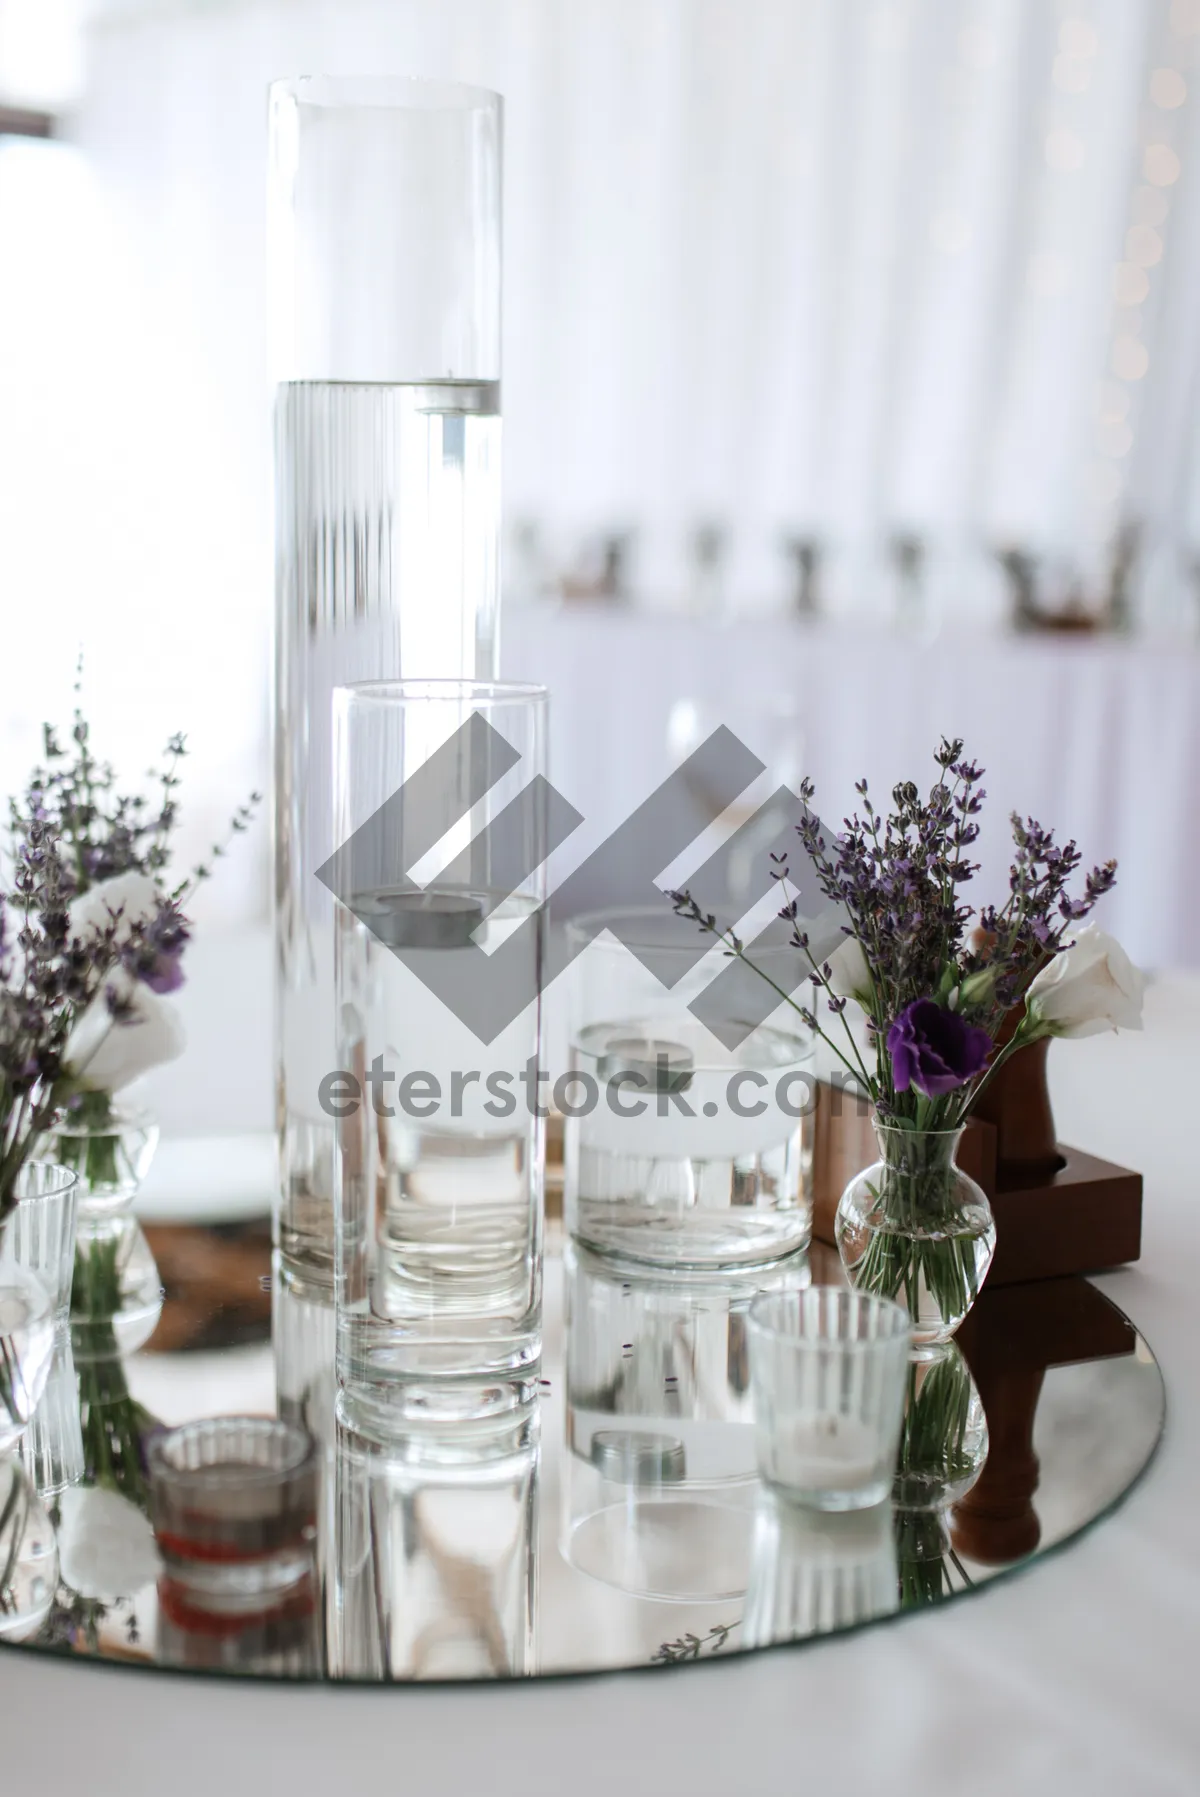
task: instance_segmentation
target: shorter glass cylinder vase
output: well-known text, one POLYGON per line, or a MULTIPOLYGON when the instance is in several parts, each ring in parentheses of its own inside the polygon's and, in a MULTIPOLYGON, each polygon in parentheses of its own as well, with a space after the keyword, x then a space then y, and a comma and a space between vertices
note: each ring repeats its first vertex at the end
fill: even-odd
POLYGON ((919 1348, 947 1341, 965 1318, 983 1285, 995 1251, 996 1233, 991 1208, 984 1190, 956 1164, 955 1156, 963 1130, 923 1131, 875 1123, 882 1158, 852 1179, 838 1205, 835 1230, 839 1254, 850 1282, 855 1288, 902 1303, 912 1317, 914 1344, 919 1348))
POLYGON ((334 957, 339 1056, 321 1080, 320 1101, 337 1124, 335 1171, 336 1362, 338 1415, 345 1426, 382 1441, 441 1419, 453 1433, 469 1419, 519 1410, 534 1398, 541 1351, 543 1107, 537 1102, 545 939, 545 864, 555 824, 543 772, 549 715, 543 687, 441 679, 341 685, 335 692, 336 851, 320 875, 340 897, 334 957), (418 886, 408 875, 438 845, 451 856, 433 882, 418 886), (514 801, 500 777, 519 763, 527 783, 514 801))
POLYGON ((161 1312, 163 1293, 157 1266, 132 1206, 153 1158, 158 1139, 158 1125, 146 1113, 117 1106, 106 1093, 86 1094, 78 1108, 67 1112, 55 1129, 55 1157, 78 1176, 78 1206, 74 1282, 71 1297, 71 1322, 75 1358, 79 1363, 137 1350, 152 1336, 161 1312))

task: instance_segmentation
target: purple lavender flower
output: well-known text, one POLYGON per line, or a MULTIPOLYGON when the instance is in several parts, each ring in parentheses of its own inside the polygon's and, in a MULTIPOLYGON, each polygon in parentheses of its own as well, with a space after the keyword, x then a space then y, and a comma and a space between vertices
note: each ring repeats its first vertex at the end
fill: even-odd
POLYGON ((893 1083, 897 1093, 913 1088, 931 1098, 950 1092, 967 1083, 984 1069, 994 1043, 986 1030, 967 1024, 959 1014, 942 1008, 929 998, 914 1000, 898 1016, 887 1031, 886 1045, 892 1061, 893 1083))
POLYGON ((183 955, 190 936, 189 925, 172 898, 160 897, 156 914, 144 927, 140 940, 129 947, 122 957, 126 970, 157 994, 164 995, 179 989, 184 984, 183 955))

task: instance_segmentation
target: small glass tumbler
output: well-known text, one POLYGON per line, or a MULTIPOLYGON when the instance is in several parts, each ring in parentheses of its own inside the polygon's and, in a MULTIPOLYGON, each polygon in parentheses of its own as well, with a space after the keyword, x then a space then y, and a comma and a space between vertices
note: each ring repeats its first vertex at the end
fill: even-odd
POLYGON ((807 1290, 765 1294, 753 1301, 747 1318, 759 1472, 767 1484, 790 1500, 816 1509, 835 1511, 866 1508, 881 1502, 890 1494, 897 1458, 912 1330, 909 1314, 891 1301, 836 1287, 814 1286, 807 1290))
POLYGON ((172 1615, 209 1616, 215 1629, 225 1620, 242 1628, 250 1617, 264 1618, 308 1590, 313 1580, 319 1469, 316 1448, 306 1432, 288 1423, 265 1417, 218 1417, 188 1423, 152 1438, 149 1444, 150 1514, 162 1562, 159 1603, 172 1615))
POLYGON ((339 899, 335 952, 338 1061, 321 1082, 321 1103, 336 1122, 335 1191, 336 1354, 339 1414, 348 1427, 385 1441, 411 1426, 504 1413, 533 1399, 541 1348, 543 1123, 546 1105, 538 1100, 546 856, 578 819, 544 780, 548 699, 540 686, 441 680, 366 683, 335 693, 335 837, 341 846, 319 872, 339 899))
POLYGON ((69 1315, 74 1269, 78 1184, 74 1170, 49 1161, 31 1161, 21 1170, 16 1183, 17 1203, 10 1216, 3 1254, 36 1277, 51 1299, 55 1324, 65 1323, 69 1315))

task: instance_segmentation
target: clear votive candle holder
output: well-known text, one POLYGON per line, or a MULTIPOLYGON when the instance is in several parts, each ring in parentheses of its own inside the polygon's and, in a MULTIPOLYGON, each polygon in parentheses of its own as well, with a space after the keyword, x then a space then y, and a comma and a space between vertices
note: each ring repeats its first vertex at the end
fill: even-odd
POLYGON ((185 1424, 150 1439, 147 1456, 151 1490, 150 1513, 163 1566, 160 1597, 176 1598, 192 1611, 242 1616, 264 1612, 311 1577, 315 1544, 319 1465, 314 1443, 305 1430, 269 1417, 217 1417, 185 1424))
POLYGON ((827 1511, 862 1509, 881 1502, 890 1494, 897 1456, 912 1328, 907 1311, 889 1300, 837 1287, 813 1286, 806 1290, 766 1293, 753 1300, 747 1316, 758 1469, 765 1482, 790 1501, 827 1511))

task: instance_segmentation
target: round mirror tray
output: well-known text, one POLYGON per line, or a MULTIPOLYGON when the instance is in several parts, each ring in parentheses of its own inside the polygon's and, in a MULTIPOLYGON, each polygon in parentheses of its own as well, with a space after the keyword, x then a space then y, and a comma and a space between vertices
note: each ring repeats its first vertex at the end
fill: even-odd
MULTIPOLYGON (((378 1682, 549 1676, 704 1659, 827 1634, 954 1598, 1065 1543, 1110 1510, 1150 1461, 1163 1428, 1164 1386, 1153 1352, 1125 1315, 1084 1279, 985 1289, 949 1354, 912 1367, 894 1501, 868 1511, 822 1516, 777 1500, 756 1479, 745 1311, 762 1287, 841 1279, 826 1249, 753 1275, 675 1279, 556 1248, 546 1260, 545 1353, 539 1397, 481 1443, 363 1442, 334 1423, 331 1310, 271 1269, 264 1225, 150 1230, 168 1298, 151 1344, 125 1360, 75 1357, 67 1336, 58 1342, 49 1385, 20 1448, 0 1463, 0 1640, 24 1650, 237 1676, 378 1682), (209 1416, 274 1414, 311 1432, 307 1497, 293 1482, 276 1503, 250 1480, 249 1511, 227 1516, 181 1571, 177 1543, 151 1528, 148 1470, 162 1428, 209 1416)), ((190 1527, 186 1481, 170 1529, 190 1527)))

